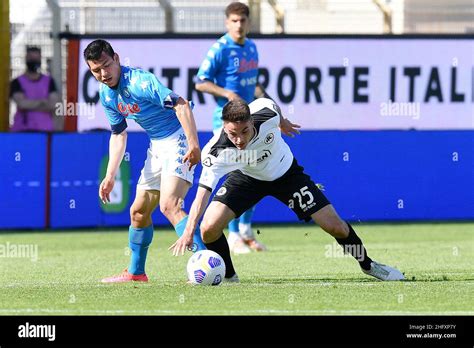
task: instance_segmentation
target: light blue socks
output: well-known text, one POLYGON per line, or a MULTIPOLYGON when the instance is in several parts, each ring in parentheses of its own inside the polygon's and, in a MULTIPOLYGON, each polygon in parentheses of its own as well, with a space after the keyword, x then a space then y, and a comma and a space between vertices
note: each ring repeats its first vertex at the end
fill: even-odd
POLYGON ((128 270, 129 273, 136 275, 145 274, 145 265, 148 249, 152 241, 153 237, 153 223, 149 226, 144 228, 135 228, 132 226, 129 227, 129 246, 131 250, 131 259, 130 264, 128 270))
MULTIPOLYGON (((206 250, 205 244, 203 243, 199 226, 197 226, 194 232, 193 241, 194 241, 193 250, 193 251, 206 250)), ((188 215, 181 220, 181 221, 176 224, 175 229, 176 233, 180 238, 183 234, 188 220, 188 215)))

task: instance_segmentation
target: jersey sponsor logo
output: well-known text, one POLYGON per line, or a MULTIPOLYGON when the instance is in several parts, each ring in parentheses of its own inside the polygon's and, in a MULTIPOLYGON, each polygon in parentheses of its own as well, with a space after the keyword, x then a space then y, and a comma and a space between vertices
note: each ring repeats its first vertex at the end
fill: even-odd
POLYGON ((273 142, 274 138, 274 133, 269 133, 266 137, 264 141, 264 143, 268 145, 269 144, 273 142))
POLYGON ((242 78, 240 83, 242 87, 245 87, 247 85, 255 85, 257 82, 257 77, 255 76, 256 77, 242 78))
POLYGON ((205 158, 202 162, 203 165, 209 167, 213 165, 212 162, 211 158, 210 157, 206 157, 208 158, 205 158))
POLYGON ((227 191, 226 187, 222 187, 216 192, 216 196, 222 196, 226 194, 227 192, 227 191))
POLYGON ((260 158, 257 159, 257 163, 261 163, 263 161, 271 155, 271 151, 269 150, 265 150, 264 149, 263 154, 260 158))
POLYGON ((258 68, 258 64, 257 60, 253 59, 247 60, 244 58, 240 61, 240 64, 238 72, 240 73, 244 73, 251 70, 254 70, 258 68))
POLYGON ((120 112, 123 116, 127 116, 130 114, 135 114, 141 111, 141 109, 138 104, 134 103, 133 105, 129 104, 121 103, 118 104, 119 113, 120 112))

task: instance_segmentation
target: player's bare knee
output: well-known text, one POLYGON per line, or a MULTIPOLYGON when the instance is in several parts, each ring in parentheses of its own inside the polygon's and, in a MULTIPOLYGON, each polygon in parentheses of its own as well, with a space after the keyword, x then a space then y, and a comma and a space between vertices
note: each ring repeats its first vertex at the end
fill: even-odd
POLYGON ((211 223, 206 223, 204 220, 201 224, 200 228, 201 232, 201 237, 204 243, 210 243, 216 240, 219 236, 219 232, 223 232, 222 231, 218 231, 215 227, 215 225, 211 223))
POLYGON ((137 209, 132 206, 130 210, 130 214, 131 222, 132 226, 137 227, 146 227, 149 216, 143 211, 139 209, 137 209))
POLYGON ((163 215, 169 220, 171 221, 175 220, 174 217, 175 216, 181 211, 181 209, 180 205, 176 202, 172 200, 168 200, 161 203, 160 204, 160 210, 163 215))
POLYGON ((210 225, 203 222, 200 225, 201 237, 204 243, 207 243, 210 238, 213 238, 211 237, 210 236, 211 231, 211 227, 210 225))

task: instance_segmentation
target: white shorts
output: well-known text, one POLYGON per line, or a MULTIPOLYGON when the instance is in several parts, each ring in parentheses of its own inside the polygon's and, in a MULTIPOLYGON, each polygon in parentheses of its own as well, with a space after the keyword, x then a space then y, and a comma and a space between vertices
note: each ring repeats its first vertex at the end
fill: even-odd
POLYGON ((188 144, 183 129, 181 128, 168 137, 163 139, 151 139, 149 148, 147 152, 147 157, 137 185, 137 189, 146 190, 160 190, 162 178, 169 176, 175 176, 183 179, 193 184, 194 168, 190 170, 187 163, 183 163, 183 158, 188 150, 188 144))

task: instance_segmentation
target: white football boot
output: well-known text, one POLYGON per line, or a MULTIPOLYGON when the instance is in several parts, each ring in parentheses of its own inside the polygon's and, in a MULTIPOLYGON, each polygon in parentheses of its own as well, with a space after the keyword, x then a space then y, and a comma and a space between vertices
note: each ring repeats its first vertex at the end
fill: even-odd
POLYGON ((375 261, 371 261, 371 270, 366 270, 362 269, 363 272, 374 277, 383 281, 396 281, 405 280, 404 275, 398 270, 392 267, 379 263, 375 261))
POLYGON ((247 254, 251 252, 251 249, 246 244, 242 238, 239 233, 233 232, 229 232, 227 240, 228 242, 230 251, 234 254, 247 254))

